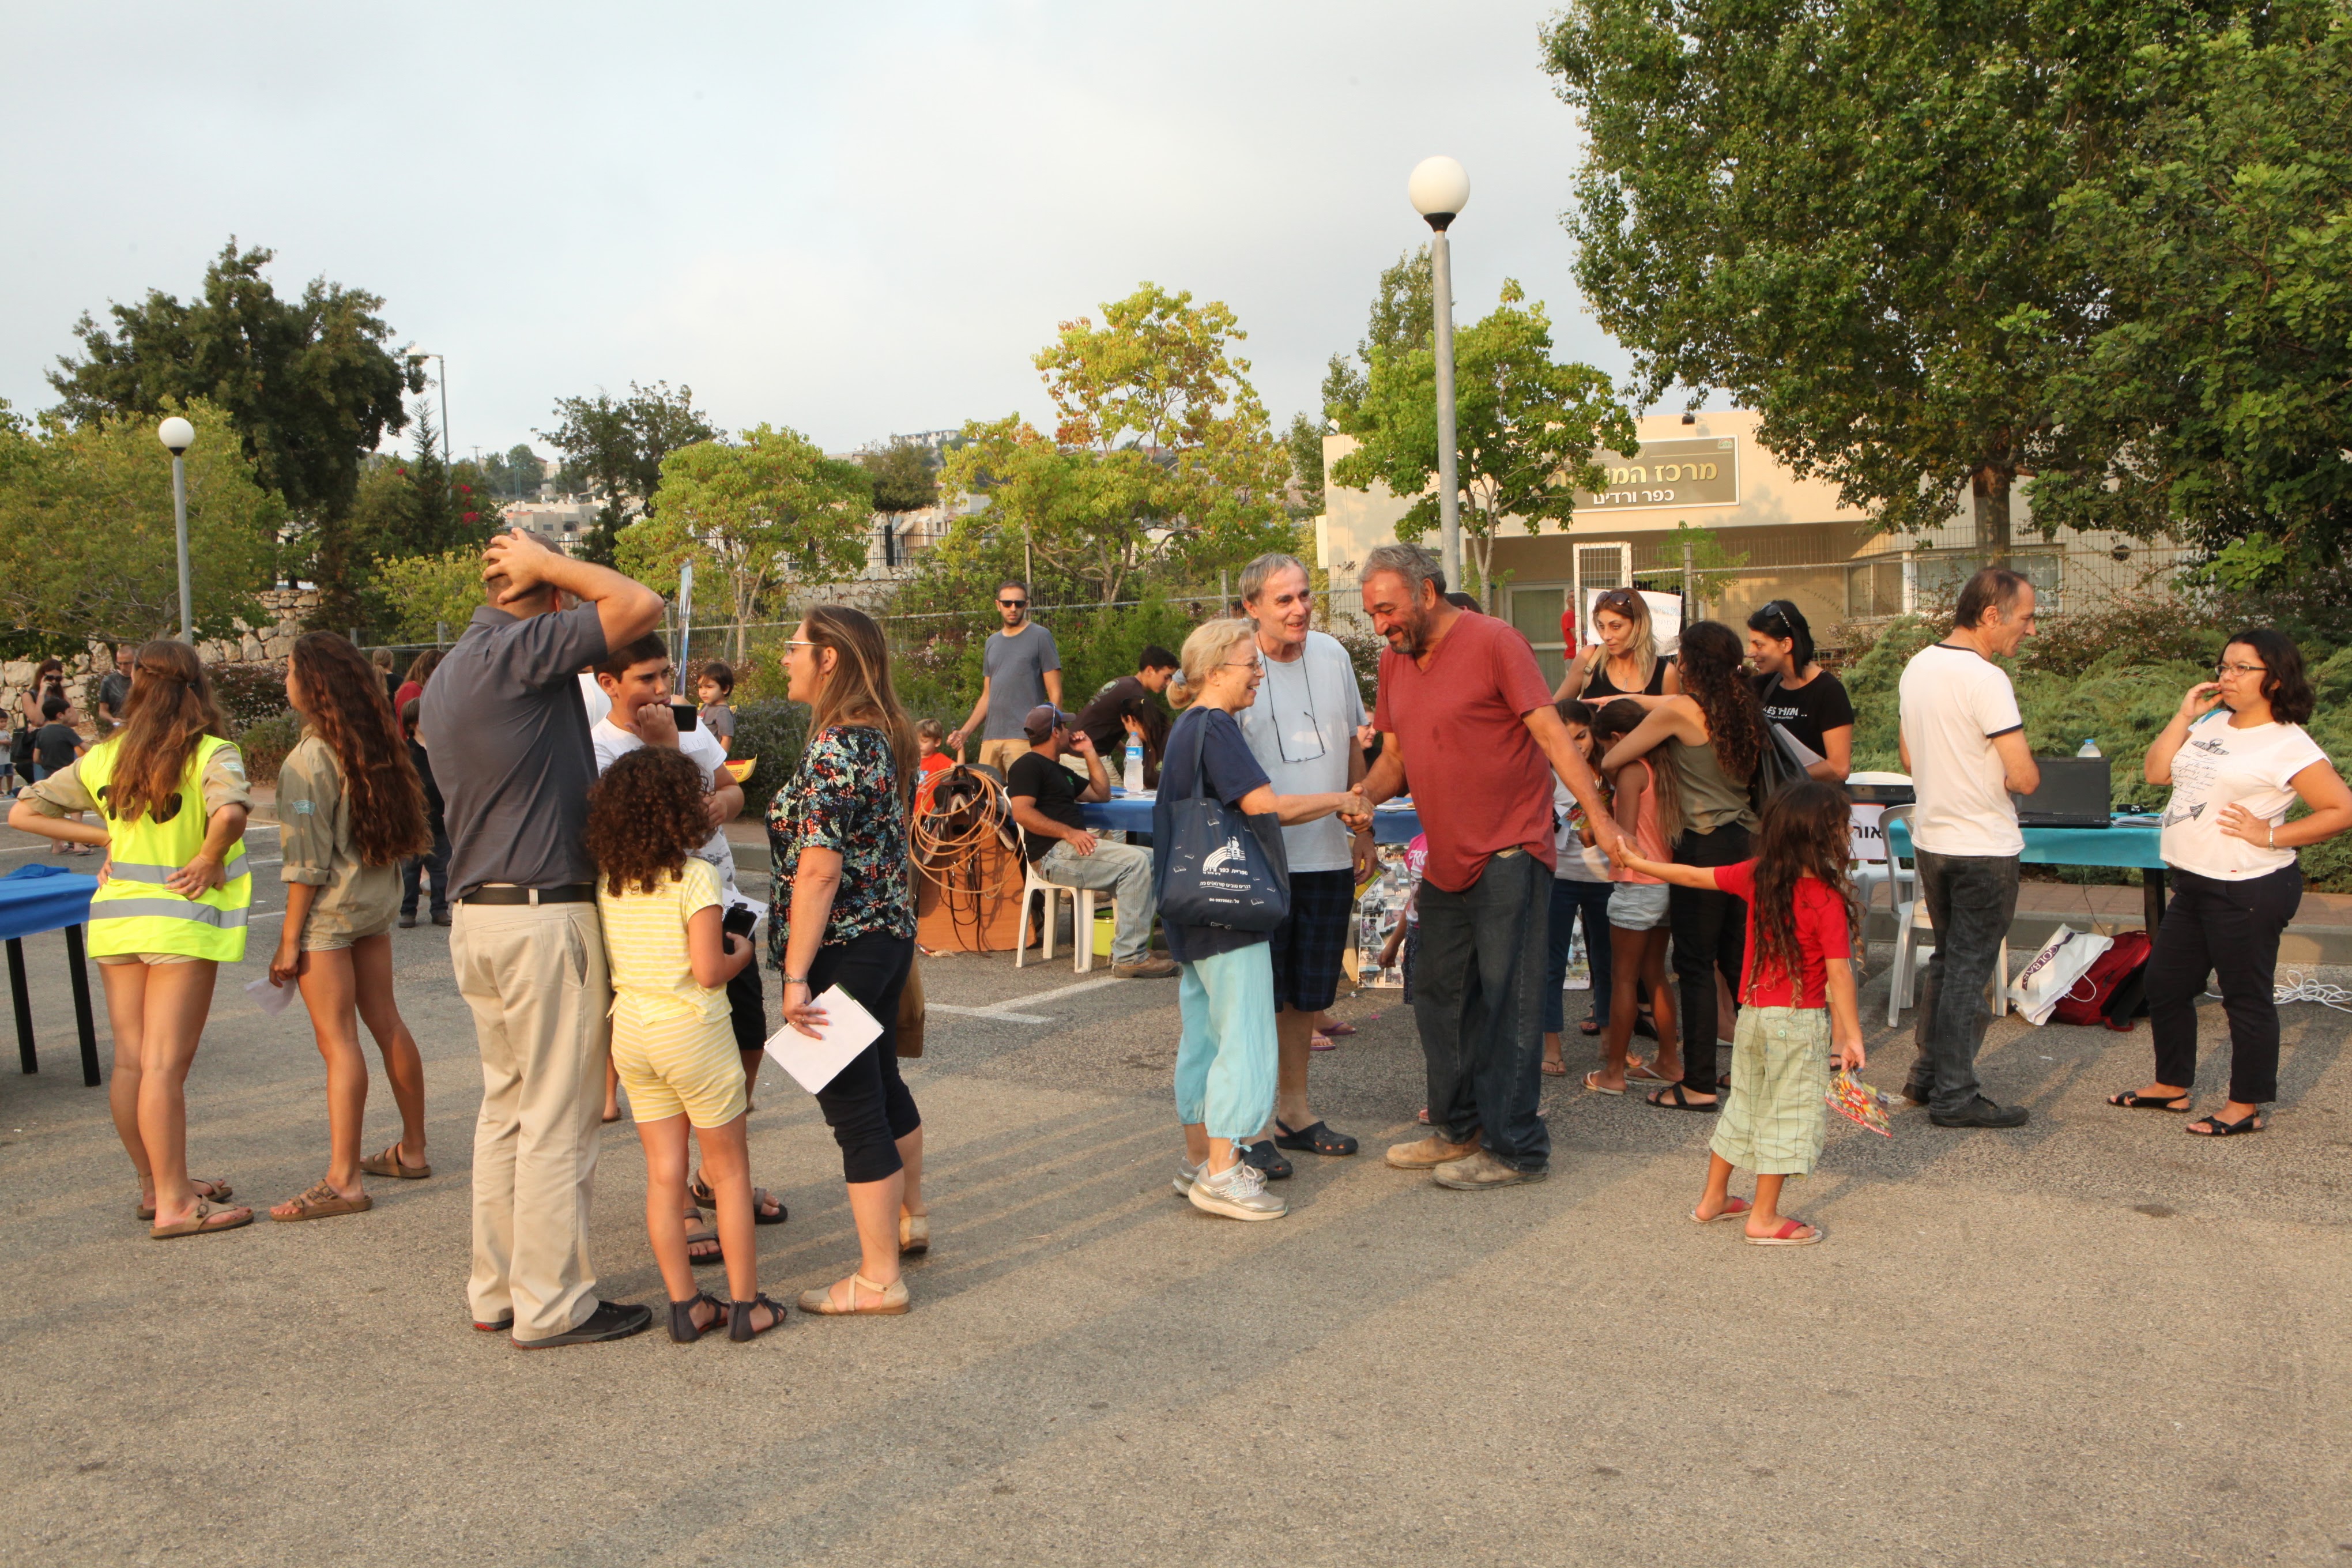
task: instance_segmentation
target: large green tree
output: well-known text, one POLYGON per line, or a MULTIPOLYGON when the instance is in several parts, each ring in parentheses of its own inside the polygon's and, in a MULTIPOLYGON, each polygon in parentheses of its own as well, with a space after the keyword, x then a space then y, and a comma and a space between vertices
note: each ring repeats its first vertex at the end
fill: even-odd
POLYGON ((1165 563, 1213 567, 1297 543, 1283 505, 1289 459, 1248 379, 1249 363, 1232 351, 1245 336, 1229 307, 1146 283, 1125 300, 1105 303, 1101 326, 1086 317, 1062 323, 1057 339, 1034 358, 1059 417, 1050 437, 1016 416, 969 423, 941 477, 944 491, 988 498, 988 510, 958 525, 1024 543, 1052 568, 1083 583, 1105 605, 1146 567, 1165 563))
POLYGON ((773 591, 792 581, 824 583, 853 575, 863 567, 873 500, 872 480, 859 463, 830 458, 799 432, 763 425, 741 433, 740 442, 706 441, 677 449, 664 460, 648 515, 624 527, 615 538, 619 568, 664 594, 674 592, 682 563, 694 562, 698 605, 730 615, 737 628, 735 656, 740 663, 745 649, 744 626, 757 619, 773 591))
POLYGON ((596 526, 583 538, 581 554, 601 564, 614 564, 615 538, 629 501, 647 502, 660 485, 664 462, 673 452, 718 438, 720 433, 693 404, 690 386, 671 389, 665 381, 647 388, 632 381, 627 397, 616 398, 600 390, 593 397, 565 397, 555 403, 556 428, 535 432, 562 453, 565 488, 586 492, 603 502, 596 526))
MULTIPOLYGON (((1587 364, 1555 361, 1547 312, 1541 303, 1528 304, 1516 281, 1506 279, 1496 310, 1454 335, 1456 444, 1465 557, 1483 593, 1492 586, 1492 551, 1505 518, 1517 518, 1536 532, 1548 521, 1568 528, 1577 489, 1599 489, 1606 477, 1591 458, 1597 447, 1632 452, 1635 429, 1605 374, 1587 364)), ((1433 346, 1392 347, 1370 346, 1364 387, 1340 412, 1339 429, 1360 444, 1332 467, 1333 479, 1360 489, 1379 479, 1399 497, 1418 497, 1396 527, 1399 538, 1414 541, 1440 523, 1439 498, 1432 485, 1441 458, 1435 422, 1435 353, 1433 346)))
POLYGON ((1353 363, 1345 354, 1334 353, 1328 363, 1322 392, 1325 416, 1335 423, 1360 402, 1366 391, 1372 355, 1377 349, 1393 353, 1432 346, 1434 328, 1433 269, 1429 247, 1425 244, 1382 270, 1370 310, 1366 336, 1359 341, 1353 363))
POLYGON ((85 312, 75 328, 82 355, 63 357, 47 379, 62 396, 61 411, 73 423, 87 426, 118 415, 155 417, 169 405, 201 397, 226 415, 260 483, 278 493, 302 528, 310 561, 295 563, 320 584, 323 624, 347 624, 364 578, 365 555, 350 539, 348 521, 363 457, 406 423, 403 395, 423 388, 421 372, 385 347, 392 336, 376 295, 315 278, 298 299, 280 299, 262 273, 274 253, 260 247, 240 251, 233 237, 206 270, 200 294, 187 301, 154 289, 141 303, 110 305, 110 331, 85 312))
MULTIPOLYGON (((0 405, 0 613, 18 634, 55 646, 178 635, 179 615, 172 468, 147 414, 98 416, 75 425, 55 415, 30 427, 0 405)), ((201 637, 220 637, 268 619, 256 595, 271 584, 287 508, 245 456, 227 412, 202 400, 165 404, 156 412, 182 414, 198 432, 185 458, 194 625, 201 637)))

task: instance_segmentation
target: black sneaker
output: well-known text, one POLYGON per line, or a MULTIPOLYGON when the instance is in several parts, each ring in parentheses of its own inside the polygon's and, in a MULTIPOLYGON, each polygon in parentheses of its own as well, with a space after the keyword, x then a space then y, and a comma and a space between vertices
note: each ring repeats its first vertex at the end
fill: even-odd
POLYGON ((1244 1162, 1257 1170, 1269 1181, 1277 1181, 1290 1178, 1294 1173, 1293 1165, 1270 1139, 1245 1145, 1243 1155, 1244 1162))
POLYGON ((1930 1121, 1938 1127, 2002 1129, 2020 1127, 2028 1122, 2030 1111, 2023 1106, 2002 1107, 1979 1094, 1962 1110, 1956 1115, 1930 1114, 1930 1121))
POLYGON ((625 1338, 646 1330, 653 1319, 650 1307, 600 1301, 590 1317, 565 1333, 533 1341, 513 1338, 514 1346, 525 1351, 605 1342, 625 1338))

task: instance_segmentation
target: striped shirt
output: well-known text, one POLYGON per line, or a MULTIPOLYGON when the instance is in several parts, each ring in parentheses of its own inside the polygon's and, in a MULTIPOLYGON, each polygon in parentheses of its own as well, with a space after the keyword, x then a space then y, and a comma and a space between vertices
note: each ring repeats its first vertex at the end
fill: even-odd
POLYGON ((598 900, 611 981, 615 993, 615 1016, 640 1018, 727 1018, 730 1009, 725 987, 703 987, 694 978, 688 946, 687 921, 698 911, 724 902, 718 871, 703 859, 688 858, 681 869, 649 894, 632 882, 621 895, 610 892, 609 879, 600 879, 598 900))

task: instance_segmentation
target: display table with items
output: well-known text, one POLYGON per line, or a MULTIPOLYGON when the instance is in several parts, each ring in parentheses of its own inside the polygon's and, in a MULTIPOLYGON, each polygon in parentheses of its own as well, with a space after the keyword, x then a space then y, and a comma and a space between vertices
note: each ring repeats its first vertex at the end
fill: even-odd
MULTIPOLYGON (((2152 938, 2161 922, 2166 891, 2165 864, 2160 855, 2160 819, 2153 815, 2116 815, 2107 827, 2024 826, 2021 830, 2025 845, 2021 858, 2023 863, 2142 869, 2144 875, 2144 906, 2146 929, 2152 938)), ((1907 822, 1897 820, 1887 824, 1887 847, 1895 857, 1906 860, 1913 857, 1907 822)))
POLYGON ((27 1075, 38 1071, 23 938, 61 930, 76 1016, 85 1085, 96 1087, 101 1079, 85 957, 84 929, 98 879, 52 865, 34 863, 0 879, 0 938, 5 938, 22 1071, 27 1075))

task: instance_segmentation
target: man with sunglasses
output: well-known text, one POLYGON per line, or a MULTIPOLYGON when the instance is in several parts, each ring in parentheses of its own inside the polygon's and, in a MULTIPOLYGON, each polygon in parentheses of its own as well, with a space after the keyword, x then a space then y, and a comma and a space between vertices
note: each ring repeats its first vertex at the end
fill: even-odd
POLYGON ((981 729, 979 763, 1004 774, 1013 760, 1031 749, 1023 731, 1024 719, 1039 706, 1059 707, 1063 692, 1057 647, 1050 632, 1028 619, 1030 591, 1024 583, 1009 579, 998 585, 996 601, 1004 626, 989 637, 984 649, 982 690, 965 723, 947 736, 947 743, 961 758, 967 737, 976 729, 981 729))

